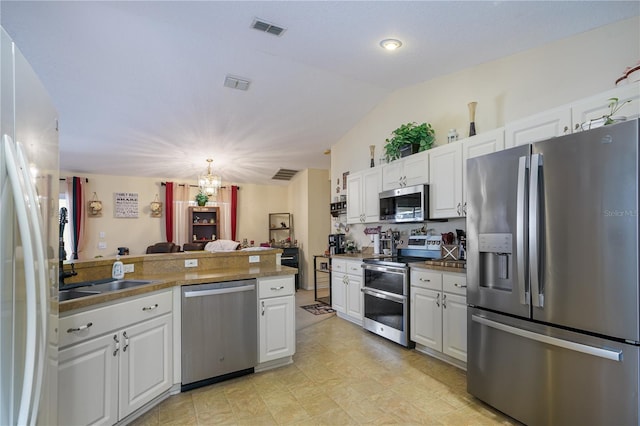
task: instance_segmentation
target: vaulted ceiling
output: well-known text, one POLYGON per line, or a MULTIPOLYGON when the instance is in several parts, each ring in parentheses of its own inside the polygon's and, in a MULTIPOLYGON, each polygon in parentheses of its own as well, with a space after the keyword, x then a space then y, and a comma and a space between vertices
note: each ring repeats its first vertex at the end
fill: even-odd
POLYGON ((49 90, 60 114, 60 157, 62 170, 99 174, 193 179, 206 168, 206 157, 214 158, 213 168, 228 183, 278 183, 270 179, 280 169, 329 168, 330 157, 323 154, 378 103, 395 90, 640 14, 637 1, 284 1, 1 1, 0 20, 49 90), (286 29, 279 37, 251 28, 256 18, 286 29), (246 92, 223 86, 227 74, 251 82, 246 92), (393 52, 383 50, 378 43, 385 38, 400 38, 404 46, 393 52))

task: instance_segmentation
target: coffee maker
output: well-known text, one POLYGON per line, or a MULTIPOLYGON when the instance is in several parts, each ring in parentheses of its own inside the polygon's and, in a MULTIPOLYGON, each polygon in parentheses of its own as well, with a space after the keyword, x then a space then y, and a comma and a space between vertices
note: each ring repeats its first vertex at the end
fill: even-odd
POLYGON ((329 250, 330 255, 340 254, 345 253, 345 234, 331 234, 328 236, 329 250))

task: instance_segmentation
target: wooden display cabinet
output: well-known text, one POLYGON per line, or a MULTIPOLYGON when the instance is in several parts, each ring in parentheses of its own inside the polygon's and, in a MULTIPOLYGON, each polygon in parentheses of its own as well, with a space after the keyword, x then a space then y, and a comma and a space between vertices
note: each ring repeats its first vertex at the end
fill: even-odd
POLYGON ((220 238, 218 230, 221 229, 220 220, 219 207, 202 207, 192 206, 188 208, 189 234, 192 242, 210 242, 220 238))

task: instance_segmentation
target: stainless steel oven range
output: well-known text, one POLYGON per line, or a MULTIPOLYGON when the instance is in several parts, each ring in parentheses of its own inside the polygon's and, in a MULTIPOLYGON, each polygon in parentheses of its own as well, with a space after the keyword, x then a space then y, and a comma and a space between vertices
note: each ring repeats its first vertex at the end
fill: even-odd
POLYGON ((411 348, 415 346, 414 342, 410 341, 409 324, 409 263, 438 257, 439 252, 425 250, 399 249, 398 255, 364 259, 362 266, 364 273, 364 282, 362 290, 364 294, 364 314, 363 327, 368 330, 399 344, 411 348))

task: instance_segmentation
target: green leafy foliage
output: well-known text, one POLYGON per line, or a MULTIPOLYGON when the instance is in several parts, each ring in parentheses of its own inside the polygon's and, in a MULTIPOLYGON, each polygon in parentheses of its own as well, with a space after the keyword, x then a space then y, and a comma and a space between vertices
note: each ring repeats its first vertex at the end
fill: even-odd
POLYGON ((199 206, 200 205, 205 205, 209 198, 205 193, 201 192, 199 192, 195 197, 195 199, 199 206))
POLYGON ((435 132, 431 125, 427 123, 418 124, 414 122, 410 122, 402 125, 392 132, 392 137, 385 140, 386 144, 384 146, 387 161, 391 161, 400 158, 400 151, 401 147, 407 144, 419 145, 419 151, 429 150, 435 141, 435 132))

